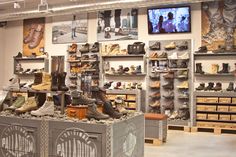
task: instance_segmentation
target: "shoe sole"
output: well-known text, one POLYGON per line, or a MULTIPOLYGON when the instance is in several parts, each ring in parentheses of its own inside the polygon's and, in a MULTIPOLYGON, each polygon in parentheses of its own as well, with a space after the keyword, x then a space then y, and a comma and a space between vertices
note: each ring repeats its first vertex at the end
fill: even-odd
POLYGON ((30 111, 38 109, 38 107, 34 107, 34 108, 29 109, 31 110, 23 111, 16 110, 14 111, 18 114, 27 113, 25 112, 30 112, 30 111))

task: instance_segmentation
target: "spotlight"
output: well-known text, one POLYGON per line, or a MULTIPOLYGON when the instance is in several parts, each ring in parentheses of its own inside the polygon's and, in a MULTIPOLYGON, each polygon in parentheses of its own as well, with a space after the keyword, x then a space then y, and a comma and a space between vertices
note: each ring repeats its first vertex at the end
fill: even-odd
POLYGON ((18 2, 14 2, 14 7, 13 5, 14 9, 17 9, 21 8, 20 4, 18 2))

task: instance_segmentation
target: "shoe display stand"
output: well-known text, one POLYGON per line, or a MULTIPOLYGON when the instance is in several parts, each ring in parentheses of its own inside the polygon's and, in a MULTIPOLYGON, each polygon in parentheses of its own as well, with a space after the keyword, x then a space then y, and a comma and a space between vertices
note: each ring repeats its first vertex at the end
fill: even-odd
POLYGON ((144 95, 142 90, 134 89, 132 90, 106 90, 106 92, 108 99, 112 101, 113 102, 117 96, 118 96, 124 99, 126 106, 125 108, 128 110, 134 110, 138 111, 142 110, 142 104, 144 104, 144 100, 142 98, 144 97, 141 95, 144 95))
POLYGON ((14 61, 14 73, 15 75, 24 76, 33 76, 34 72, 30 72, 34 69, 31 69, 29 68, 36 67, 39 69, 37 70, 42 70, 43 68, 43 71, 48 72, 49 70, 49 62, 48 58, 45 58, 41 57, 43 58, 37 57, 34 58, 30 57, 13 57, 14 61), (27 70, 28 69, 30 70, 26 73, 23 72, 27 70))
POLYGON ((200 53, 196 52, 194 55, 194 63, 195 67, 194 72, 195 70, 194 77, 194 84, 195 88, 193 102, 194 106, 193 111, 193 126, 201 128, 214 128, 229 129, 231 130, 236 129, 236 95, 234 86, 235 78, 235 65, 236 53, 232 52, 232 53, 226 52, 228 53, 213 53, 209 52, 205 53, 200 53), (224 70, 223 64, 228 64, 225 72, 221 73, 220 71, 224 70), (201 65, 200 69, 195 65, 200 63, 201 65), (213 66, 213 64, 218 66, 216 70, 213 66), (230 89, 230 82, 232 82, 232 89, 230 89), (201 89, 199 84, 202 84, 202 91, 201 89), (212 83, 212 87, 209 87, 211 83, 212 83), (219 87, 215 84, 218 83, 219 87))
POLYGON ((147 58, 148 66, 147 71, 148 75, 147 79, 146 106, 146 112, 151 113, 161 113, 169 115, 168 121, 168 125, 185 126, 190 126, 190 112, 192 107, 191 105, 191 96, 192 90, 190 85, 192 80, 191 73, 191 53, 192 49, 191 40, 187 39, 182 40, 167 40, 153 41, 149 41, 148 60, 147 58), (174 46, 166 49, 170 43, 174 43, 174 46), (153 49, 151 45, 156 45, 160 45, 158 47, 153 49))
POLYGON ((81 121, 72 118, 54 117, 30 117, 32 116, 17 117, 13 115, 5 115, 0 113, 0 135, 1 139, 0 141, 1 147, 0 156, 9 156, 9 154, 14 154, 14 156, 49 157, 61 156, 68 157, 77 157, 81 156, 85 157, 89 156, 92 157, 122 157, 127 156, 144 157, 144 115, 140 113, 133 114, 125 118, 113 121, 81 121))
MULTIPOLYGON (((84 91, 84 94, 87 93, 86 95, 91 96, 91 91, 95 89, 99 86, 100 82, 99 82, 101 77, 99 72, 100 66, 100 60, 99 49, 96 53, 91 51, 92 44, 89 44, 89 46, 88 51, 79 52, 81 51, 79 50, 84 49, 84 46, 86 46, 82 44, 78 44, 78 47, 76 52, 69 52, 68 50, 68 77, 70 90, 80 90, 84 91)), ((100 47, 101 43, 99 46, 100 47)))

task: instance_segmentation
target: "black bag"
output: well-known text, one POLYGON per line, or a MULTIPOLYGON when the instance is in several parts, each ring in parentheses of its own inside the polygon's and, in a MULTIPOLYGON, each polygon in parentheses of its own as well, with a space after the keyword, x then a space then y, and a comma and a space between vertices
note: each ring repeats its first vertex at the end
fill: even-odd
POLYGON ((128 48, 128 54, 145 54, 145 50, 144 46, 145 48, 145 43, 141 42, 134 42, 136 43, 131 44, 133 45, 129 44, 127 50, 128 48))

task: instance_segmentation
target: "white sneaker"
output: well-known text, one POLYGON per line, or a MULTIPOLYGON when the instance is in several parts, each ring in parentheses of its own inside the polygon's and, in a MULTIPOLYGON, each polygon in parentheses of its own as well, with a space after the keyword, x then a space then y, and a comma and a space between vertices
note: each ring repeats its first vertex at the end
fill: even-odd
POLYGON ((178 58, 177 52, 176 52, 172 53, 172 54, 168 56, 168 59, 173 59, 177 60, 178 58))
POLYGON ((187 52, 183 54, 178 56, 178 59, 189 59, 189 53, 187 52))
POLYGON ((53 101, 45 101, 44 105, 39 108, 39 109, 35 111, 31 111, 31 115, 38 116, 53 115, 54 113, 54 105, 53 101))

